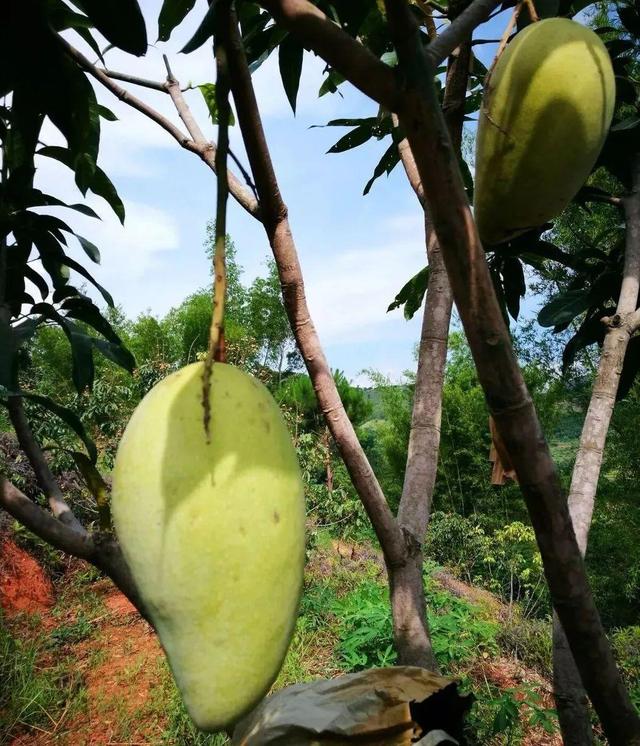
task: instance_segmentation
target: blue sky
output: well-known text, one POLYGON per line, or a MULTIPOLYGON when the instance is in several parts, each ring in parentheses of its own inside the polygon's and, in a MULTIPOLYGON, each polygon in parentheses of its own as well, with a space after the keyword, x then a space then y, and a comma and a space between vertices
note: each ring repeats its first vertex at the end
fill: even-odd
MULTIPOLYGON (((402 285, 425 264, 422 214, 399 166, 389 177, 379 179, 368 196, 362 197, 362 189, 387 144, 374 142, 343 154, 327 155, 326 151, 346 130, 339 128, 313 128, 335 117, 375 116, 377 107, 349 85, 342 86, 343 96, 316 97, 324 64, 312 54, 306 54, 295 118, 282 90, 275 55, 253 77, 267 136, 301 260, 311 311, 332 367, 344 370, 351 379, 364 381, 359 371, 372 367, 395 379, 413 365, 413 350, 420 333, 420 313, 408 323, 399 311, 387 314, 386 308, 402 285)), ((123 229, 104 201, 90 196, 88 201, 104 219, 99 223, 82 216, 64 216, 73 227, 100 247, 103 261, 94 273, 131 318, 146 310, 161 316, 190 293, 209 283, 209 267, 202 248, 206 223, 214 215, 215 181, 212 173, 196 156, 179 148, 173 139, 150 120, 120 102, 96 83, 97 98, 116 113, 120 121, 103 123, 100 163, 115 183, 128 211, 123 229)), ((107 62, 112 69, 158 80, 164 77, 163 53, 167 54, 180 84, 213 82, 214 73, 209 44, 189 56, 178 54, 204 13, 207 4, 201 0, 168 44, 158 43, 141 60, 115 50, 108 53, 107 62)), ((230 200, 228 224, 247 282, 262 272, 270 250, 261 226, 230 200)), ((78 201, 71 172, 47 159, 41 159, 37 184, 46 191, 78 201)), ((180 125, 168 95, 131 86, 131 90, 180 125)), ((216 138, 198 89, 185 94, 205 133, 216 138)), ((142 0, 150 40, 155 39, 160 0, 142 0)), ((505 12, 475 32, 478 38, 498 38, 508 19, 505 12)), ((493 58, 494 44, 474 47, 485 64, 493 58)), ((232 128, 232 146, 238 155, 244 155, 237 128, 232 128)), ((42 137, 49 145, 59 141, 59 135, 51 128, 42 137)))

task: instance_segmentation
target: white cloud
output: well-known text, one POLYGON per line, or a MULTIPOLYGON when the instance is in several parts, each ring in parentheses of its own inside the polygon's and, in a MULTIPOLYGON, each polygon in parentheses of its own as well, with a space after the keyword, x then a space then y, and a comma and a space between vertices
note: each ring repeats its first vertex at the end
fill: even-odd
POLYGON ((309 268, 307 275, 307 293, 312 314, 324 344, 355 343, 382 340, 389 334, 389 327, 397 325, 398 333, 406 333, 410 329, 400 311, 386 313, 386 309, 404 283, 424 266, 424 242, 419 236, 416 241, 400 243, 395 241, 384 247, 347 250, 332 258, 326 264, 309 268))

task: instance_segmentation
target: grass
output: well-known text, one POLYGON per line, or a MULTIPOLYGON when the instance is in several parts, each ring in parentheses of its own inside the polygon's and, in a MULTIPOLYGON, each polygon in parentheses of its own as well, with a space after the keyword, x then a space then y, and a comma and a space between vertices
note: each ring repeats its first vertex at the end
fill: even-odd
MULTIPOLYGON (((67 694, 61 684, 65 674, 63 662, 53 667, 44 667, 39 663, 46 650, 46 637, 41 634, 21 638, 13 634, 0 615, 0 708, 0 744, 10 743, 16 730, 23 727, 40 728, 49 727, 63 707, 67 694)), ((19 627, 19 619, 14 626, 19 627)))
MULTIPOLYGON (((96 669, 109 659, 109 634, 99 626, 106 610, 101 595, 92 589, 92 577, 73 578, 52 615, 58 626, 45 633, 35 619, 17 629, 26 638, 18 640, 0 626, 0 679, 5 700, 0 700, 0 733, 9 733, 21 728, 47 728, 65 712, 87 712, 88 703, 108 721, 116 739, 126 741, 145 733, 151 743, 191 746, 221 746, 227 742, 225 735, 200 733, 191 722, 163 657, 154 658, 134 652, 136 646, 128 637, 121 651, 132 656, 119 675, 117 697, 97 693, 90 704, 73 656, 76 644, 82 641, 83 668, 96 669), (142 673, 151 684, 147 699, 135 708, 127 707, 123 699, 127 690, 135 691, 142 673), (60 658, 52 665, 50 660, 62 650, 60 658)), ((369 549, 341 559, 326 535, 320 535, 310 560, 295 633, 273 690, 293 684, 373 667, 392 665, 395 661, 387 586, 378 561, 369 549)), ((495 622, 495 611, 456 596, 441 587, 433 575, 434 566, 424 572, 433 647, 443 672, 464 681, 480 696, 472 715, 473 732, 486 744, 518 743, 517 712, 525 718, 538 717, 547 725, 548 711, 534 703, 535 694, 517 690, 505 692, 488 683, 479 687, 472 670, 479 662, 499 656, 500 644, 509 649, 503 628, 495 622)), ((510 636, 511 646, 537 648, 537 630, 510 636), (530 632, 535 639, 535 645, 526 639, 530 632)), ((73 727, 72 718, 67 717, 64 724, 73 727)), ((624 643, 635 648, 635 638, 624 643)))

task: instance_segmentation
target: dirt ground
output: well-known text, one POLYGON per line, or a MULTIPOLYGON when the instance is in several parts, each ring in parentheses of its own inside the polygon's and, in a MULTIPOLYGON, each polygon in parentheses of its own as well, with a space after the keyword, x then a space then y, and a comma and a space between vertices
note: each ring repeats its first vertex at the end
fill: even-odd
MULTIPOLYGON (((76 575, 87 571, 86 564, 74 560, 61 581, 54 586, 36 559, 5 536, 0 542, 0 604, 9 623, 14 619, 23 619, 25 614, 34 615, 40 628, 59 633, 60 647, 54 648, 56 656, 65 656, 68 678, 62 683, 71 690, 73 681, 78 682, 78 695, 69 698, 65 708, 45 727, 31 728, 10 741, 11 746, 88 746, 92 744, 131 746, 182 742, 166 739, 167 705, 172 687, 162 651, 156 635, 126 598, 107 580, 79 583, 73 581, 76 575), (80 624, 83 639, 65 639, 66 631, 77 629, 80 624)), ((479 685, 490 683, 505 689, 517 688, 524 681, 535 682, 546 707, 553 707, 549 684, 511 659, 500 659, 481 662, 472 675, 479 685)), ((327 552, 311 559, 310 567, 320 575, 335 571, 337 566, 352 570, 361 564, 374 562, 384 574, 381 560, 374 551, 336 542, 327 552)), ((457 595, 483 597, 470 599, 491 606, 500 603, 490 594, 472 588, 444 573, 441 583, 457 595)), ((548 736, 537 729, 520 742, 525 746, 561 746, 559 735, 548 736)), ((46 667, 58 662, 49 651, 40 663, 46 667)), ((330 644, 325 652, 331 655, 330 644)))

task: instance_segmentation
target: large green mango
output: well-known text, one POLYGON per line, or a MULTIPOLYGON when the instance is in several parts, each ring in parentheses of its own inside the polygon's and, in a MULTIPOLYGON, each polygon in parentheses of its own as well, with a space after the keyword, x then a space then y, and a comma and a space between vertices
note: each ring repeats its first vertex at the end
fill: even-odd
POLYGON ((304 559, 304 508, 303 487, 294 448, 276 402, 265 387, 254 378, 228 365, 215 363, 212 374, 210 443, 203 428, 202 387, 202 362, 181 369, 156 385, 137 407, 125 431, 118 450, 113 476, 112 508, 115 527, 125 557, 164 648, 179 689, 195 723, 203 730, 216 731, 234 722, 260 700, 278 674, 293 631, 302 584, 304 559))
POLYGON ((560 213, 568 204, 586 180, 600 152, 611 122, 615 99, 614 75, 608 53, 600 38, 592 31, 576 22, 561 18, 551 18, 530 25, 510 43, 496 65, 486 89, 480 114, 477 134, 474 212, 482 242, 496 244, 546 222, 560 213))

